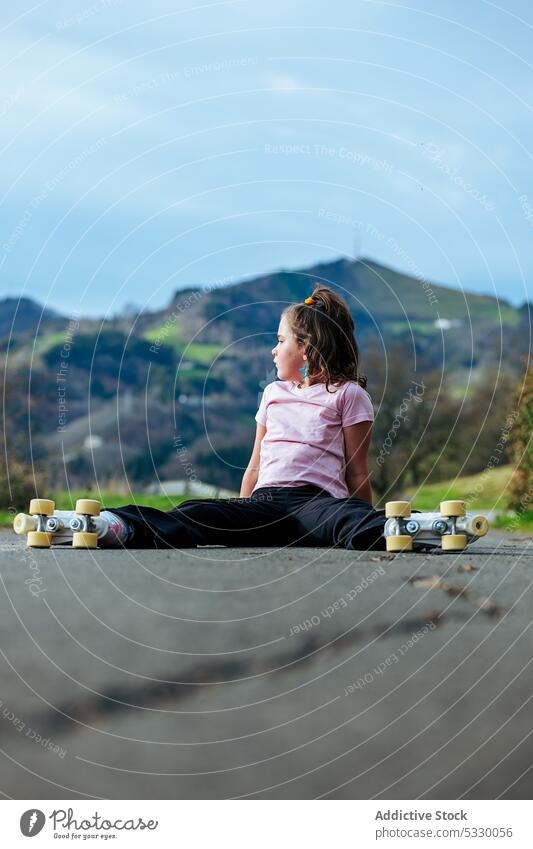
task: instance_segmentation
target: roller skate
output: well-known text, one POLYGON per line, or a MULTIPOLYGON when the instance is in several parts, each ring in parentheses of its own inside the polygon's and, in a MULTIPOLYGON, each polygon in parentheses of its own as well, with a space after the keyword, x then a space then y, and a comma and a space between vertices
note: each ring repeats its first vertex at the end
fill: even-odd
POLYGON ((20 535, 27 534, 27 546, 31 548, 49 548, 54 545, 71 543, 74 549, 97 549, 99 542, 104 542, 106 547, 118 544, 125 527, 118 517, 108 511, 101 512, 101 502, 91 499, 78 499, 74 511, 60 510, 56 511, 54 501, 47 499, 31 499, 29 507, 29 514, 20 513, 16 515, 13 524, 14 531, 20 535))
POLYGON ((489 521, 482 515, 467 512, 464 501, 455 500, 440 502, 440 513, 432 512, 412 511, 410 502, 404 501, 387 502, 385 506, 386 523, 384 529, 387 552, 407 552, 415 550, 433 550, 440 547, 443 551, 454 552, 464 550, 470 544, 486 534, 489 529, 489 521))

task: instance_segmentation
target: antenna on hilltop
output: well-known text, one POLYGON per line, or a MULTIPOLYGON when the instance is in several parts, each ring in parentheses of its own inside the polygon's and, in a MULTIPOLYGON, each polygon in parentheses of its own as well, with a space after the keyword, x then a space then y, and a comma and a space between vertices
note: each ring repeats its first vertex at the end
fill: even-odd
POLYGON ((356 230, 355 232, 353 246, 353 260, 356 261, 358 260, 361 254, 362 241, 360 233, 356 230))

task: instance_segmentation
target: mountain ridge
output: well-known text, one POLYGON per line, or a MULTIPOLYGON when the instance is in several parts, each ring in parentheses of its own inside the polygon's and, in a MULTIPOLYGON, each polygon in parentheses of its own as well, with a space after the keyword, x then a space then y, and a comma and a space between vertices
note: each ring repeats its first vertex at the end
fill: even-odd
MULTIPOLYGON (((353 260, 344 257, 292 269, 284 268, 218 286, 186 286, 173 292, 166 306, 150 312, 140 311, 143 324, 172 312, 173 307, 186 296, 197 295, 197 301, 225 292, 238 294, 253 288, 255 296, 261 296, 268 300, 268 295, 276 291, 276 301, 283 301, 286 294, 287 304, 295 301, 295 294, 302 295, 301 300, 311 291, 315 280, 334 287, 345 288, 347 295, 361 294, 365 284, 376 284, 380 281, 397 295, 410 291, 409 304, 411 318, 429 320, 425 302, 431 307, 431 299, 424 294, 423 290, 437 291, 437 302, 445 309, 452 307, 453 315, 440 316, 439 310, 434 312, 434 318, 457 318, 461 296, 474 305, 494 307, 497 303, 507 311, 520 312, 527 305, 527 301, 519 307, 515 307, 504 297, 457 288, 448 284, 421 278, 364 256, 353 260), (419 297, 412 297, 416 291, 419 297), (343 281, 351 285, 343 286, 343 281)), ((29 316, 35 321, 39 318, 43 322, 69 320, 69 316, 41 304, 38 299, 28 296, 8 296, 0 299, 0 337, 6 336, 15 312, 23 317, 19 324, 22 330, 30 324, 29 316)), ((110 319, 94 318, 84 319, 88 322, 116 321, 116 317, 110 319)))

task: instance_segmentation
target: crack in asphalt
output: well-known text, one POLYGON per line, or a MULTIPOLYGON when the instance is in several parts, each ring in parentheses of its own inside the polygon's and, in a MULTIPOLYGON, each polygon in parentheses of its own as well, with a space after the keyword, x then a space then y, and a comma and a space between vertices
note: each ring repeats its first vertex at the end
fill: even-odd
POLYGON ((306 635, 305 639, 295 642, 294 648, 269 658, 250 658, 243 660, 219 661, 192 666, 181 681, 152 681, 147 685, 140 685, 108 687, 96 696, 76 701, 66 701, 58 704, 50 711, 31 718, 30 725, 41 729, 41 734, 68 733, 74 730, 73 723, 92 724, 118 714, 127 714, 139 708, 156 709, 169 704, 174 705, 199 693, 202 687, 240 683, 244 680, 266 674, 281 675, 291 671, 294 664, 298 664, 298 668, 328 654, 338 653, 366 639, 373 640, 397 634, 403 635, 413 633, 431 623, 439 627, 443 620, 443 614, 437 610, 431 610, 422 615, 401 621, 393 625, 378 625, 373 628, 352 630, 337 636, 306 635))
POLYGON ((461 585, 456 586, 447 582, 437 575, 429 577, 419 576, 410 578, 409 582, 414 588, 433 589, 437 589, 453 597, 459 597, 475 605, 481 612, 490 617, 498 617, 503 616, 507 609, 497 603, 492 599, 477 593, 461 585))

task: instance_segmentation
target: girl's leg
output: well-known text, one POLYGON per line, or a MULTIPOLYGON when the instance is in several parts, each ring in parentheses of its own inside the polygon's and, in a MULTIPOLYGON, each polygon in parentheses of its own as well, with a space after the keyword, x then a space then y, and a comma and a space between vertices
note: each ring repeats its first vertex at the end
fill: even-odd
POLYGON ((292 499, 292 518, 299 528, 299 540, 293 544, 305 546, 335 546, 348 549, 365 550, 386 550, 386 543, 384 535, 385 511, 375 509, 364 500, 353 498, 336 498, 325 493, 305 498, 301 504, 298 499, 292 499))
POLYGON ((190 500, 167 512, 150 507, 131 505, 109 510, 128 524, 133 531, 123 544, 129 548, 190 548, 198 545, 253 546, 276 546, 289 544, 289 521, 280 502, 267 491, 260 495, 249 498, 219 499, 204 499, 190 500))

